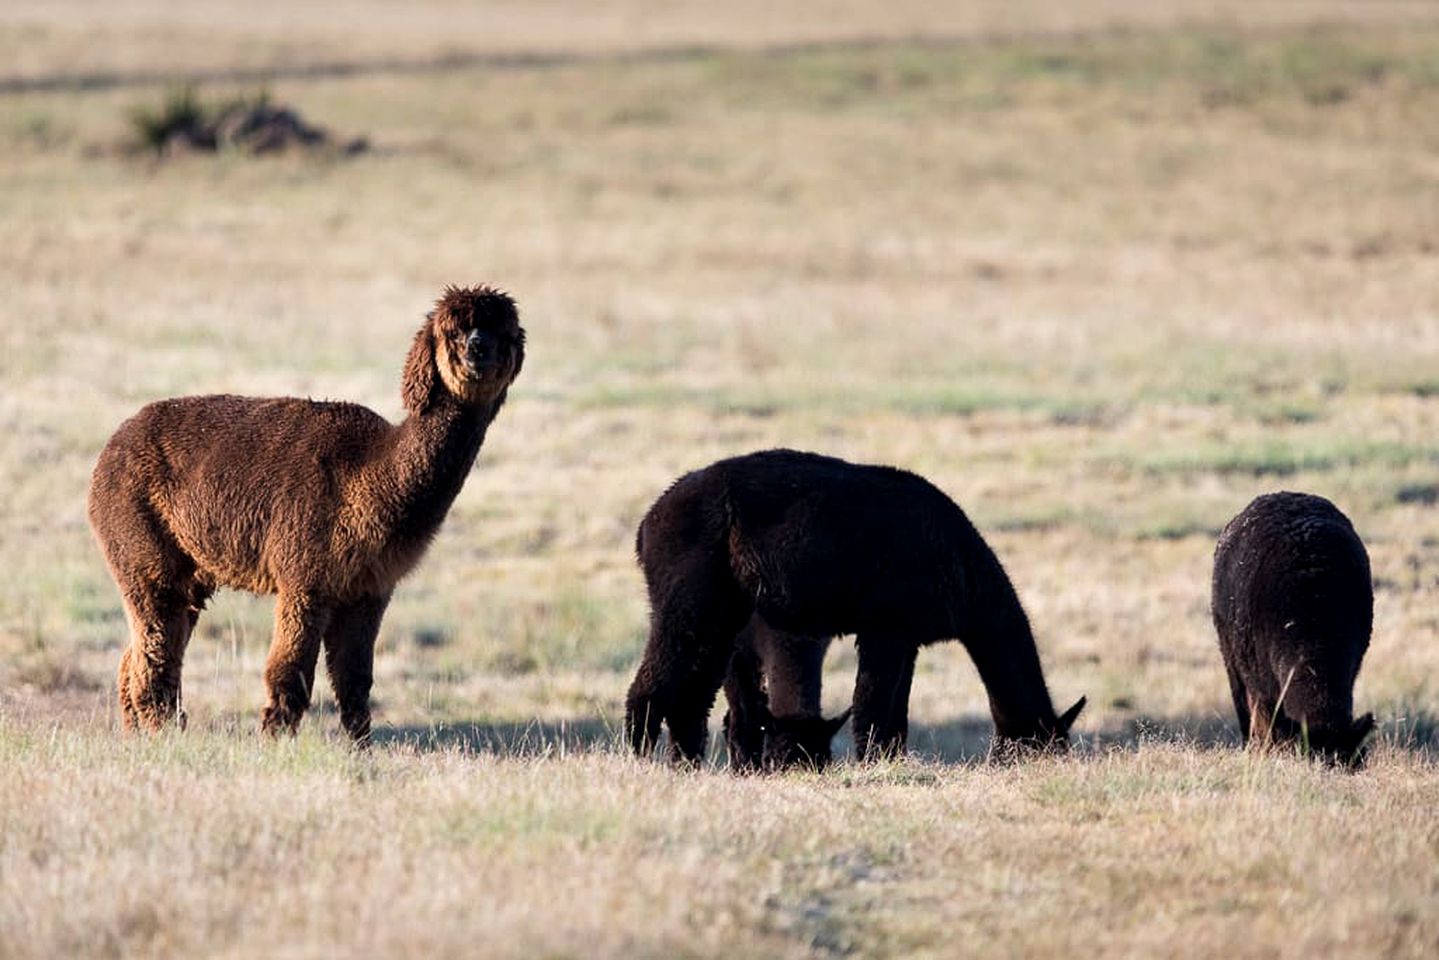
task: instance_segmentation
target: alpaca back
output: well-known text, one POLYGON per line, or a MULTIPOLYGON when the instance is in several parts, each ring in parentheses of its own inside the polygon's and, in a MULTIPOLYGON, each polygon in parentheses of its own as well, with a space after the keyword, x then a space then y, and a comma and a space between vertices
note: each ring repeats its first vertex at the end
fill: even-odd
POLYGON ((641 524, 636 544, 652 607, 650 640, 627 697, 626 726, 633 749, 642 754, 654 745, 661 722, 668 722, 680 755, 694 759, 703 748, 703 724, 736 636, 753 613, 778 630, 798 636, 827 637, 856 634, 860 655, 854 709, 859 755, 903 749, 914 661, 921 645, 955 638, 964 644, 985 685, 1000 739, 1061 750, 1084 698, 1059 717, 1054 711, 1026 615, 998 559, 957 505, 929 482, 904 471, 789 450, 770 450, 720 461, 682 477, 653 504, 641 524))
POLYGON ((321 403, 284 397, 199 396, 153 402, 122 424, 102 450, 91 483, 90 517, 107 555, 124 549, 128 525, 138 510, 192 563, 209 590, 221 586, 272 594, 278 580, 307 581, 336 593, 352 593, 356 579, 373 579, 378 572, 343 563, 355 546, 373 562, 378 539, 389 532, 380 514, 358 523, 346 516, 358 499, 374 506, 381 491, 366 490, 366 464, 383 453, 391 427, 380 415, 350 403, 321 403))
POLYGON ((957 637, 963 625, 956 604, 971 568, 989 564, 994 557, 957 505, 925 479, 895 468, 851 464, 834 458, 777 449, 714 464, 706 484, 719 486, 732 571, 767 621, 784 630, 818 637, 882 629, 935 640, 957 637))
POLYGON ((1258 700, 1279 704, 1293 721, 1322 726, 1346 725, 1352 716, 1352 688, 1371 637, 1373 597, 1368 554, 1348 518, 1326 499, 1308 494, 1283 492, 1258 497, 1226 526, 1216 546, 1212 588, 1212 612, 1224 661, 1258 700))

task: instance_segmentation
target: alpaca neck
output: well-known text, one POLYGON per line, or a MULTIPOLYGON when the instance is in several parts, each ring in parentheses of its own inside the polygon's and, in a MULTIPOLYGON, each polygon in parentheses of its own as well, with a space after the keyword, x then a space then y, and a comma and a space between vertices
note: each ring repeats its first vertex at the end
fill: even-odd
POLYGON ((1054 731, 1056 717, 1043 675, 1030 624, 1013 587, 997 558, 985 548, 985 563, 967 565, 965 582, 971 584, 955 619, 961 628, 959 633, 985 685, 998 737, 1013 739, 1047 739, 1054 731))
POLYGON ((496 406, 465 404, 446 394, 422 413, 411 413, 394 431, 392 444, 379 465, 382 485, 396 520, 394 529, 427 539, 439 526, 459 492, 475 461, 496 406))
POLYGON ((773 715, 782 717, 801 716, 816 716, 820 714, 823 660, 830 641, 815 638, 772 632, 763 658, 766 680, 768 707, 773 715))

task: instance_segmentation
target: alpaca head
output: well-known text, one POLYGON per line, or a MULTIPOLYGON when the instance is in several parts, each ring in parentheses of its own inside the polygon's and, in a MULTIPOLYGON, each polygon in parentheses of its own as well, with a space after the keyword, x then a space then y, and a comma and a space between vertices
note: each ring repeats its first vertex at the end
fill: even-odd
POLYGON ((1310 727, 1305 730, 1309 752, 1331 765, 1357 769, 1362 767, 1367 757, 1368 744, 1375 727, 1373 713, 1366 713, 1361 717, 1338 727, 1310 727))
POLYGON ((826 768, 832 760, 831 740, 849 719, 852 709, 847 709, 835 717, 827 719, 819 715, 803 715, 776 717, 766 711, 763 720, 764 744, 762 764, 764 771, 773 772, 799 766, 809 767, 817 771, 826 768))
POLYGON ((506 294, 491 287, 460 288, 448 287, 417 333, 404 369, 403 396, 406 408, 413 413, 422 413, 435 403, 443 391, 467 404, 498 406, 523 365, 525 336, 513 300, 506 294))
POLYGON ((1069 746, 1069 730, 1088 701, 1086 696, 1082 696, 1070 708, 1050 722, 1039 721, 1038 728, 1019 733, 1013 732, 998 732, 992 751, 994 758, 1001 761, 1011 759, 1037 751, 1060 754, 1067 753, 1069 746))

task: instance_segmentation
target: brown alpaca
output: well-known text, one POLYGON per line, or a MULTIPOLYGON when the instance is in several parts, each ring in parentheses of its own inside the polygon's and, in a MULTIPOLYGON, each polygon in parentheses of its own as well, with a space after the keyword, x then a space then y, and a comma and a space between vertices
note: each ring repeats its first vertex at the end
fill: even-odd
POLYGON ((188 640, 207 599, 221 586, 277 595, 274 637, 264 673, 268 695, 261 722, 266 733, 293 732, 308 706, 321 645, 345 730, 359 743, 369 739, 373 650, 380 622, 396 583, 417 564, 463 484, 524 357, 524 336, 512 299, 498 290, 448 288, 414 338, 403 372, 404 421, 395 426, 361 405, 287 398, 260 399, 225 395, 177 398, 149 404, 120 426, 99 456, 89 492, 89 518, 124 602, 133 636, 120 661, 117 689, 125 727, 157 729, 173 718, 181 723, 181 666, 188 640))

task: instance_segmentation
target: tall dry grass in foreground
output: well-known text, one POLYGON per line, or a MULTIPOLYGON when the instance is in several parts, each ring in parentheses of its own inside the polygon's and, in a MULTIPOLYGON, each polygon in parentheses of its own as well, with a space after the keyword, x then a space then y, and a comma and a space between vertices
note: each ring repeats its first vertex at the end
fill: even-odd
MULTIPOLYGON (((905 36, 928 5, 828 5, 834 16, 797 22, 779 6, 703 51, 675 49, 706 25, 711 7, 672 5, 650 35, 585 26, 618 9, 530 4, 515 29, 561 52, 617 51, 623 38, 657 53, 496 69, 481 64, 275 81, 271 93, 333 129, 371 136, 375 151, 356 160, 191 158, 157 166, 114 151, 133 109, 162 89, 66 90, 0 98, 0 770, 0 955, 670 954, 1427 956, 1439 945, 1439 780, 1433 761, 1439 700, 1439 190, 1439 32, 1420 4, 1149 5, 1079 4, 1016 27, 1023 6, 977 4, 944 29, 966 39, 785 47, 786 42, 871 35, 877 9, 905 36), (778 444, 921 470, 963 505, 1003 559, 1031 616, 1056 701, 1090 694, 1076 757, 1003 769, 981 765, 989 729, 984 693, 958 644, 925 650, 915 680, 911 763, 760 782, 632 763, 613 748, 620 698, 643 639, 646 610, 631 552, 638 515, 677 473, 721 456, 778 444), (128 741, 114 731, 112 676, 126 627, 82 513, 87 475, 108 432, 147 399, 215 390, 345 397, 397 416, 399 364, 421 311, 445 282, 498 281, 518 296, 531 337, 530 361, 428 560, 396 593, 377 659, 377 750, 357 758, 338 746, 328 689, 297 743, 255 739, 271 604, 226 593, 204 614, 186 661, 187 734, 128 741), (1380 718, 1385 743, 1359 777, 1239 755, 1206 595, 1215 532, 1257 492, 1284 487, 1322 492, 1352 516, 1374 560, 1377 626, 1355 700, 1380 718), (1132 29, 1070 35, 1079 16, 1132 29)), ((159 34, 146 2, 107 8, 99 32, 77 32, 60 7, 0 11, 0 49, 35 76, 95 69, 294 66, 300 53, 432 59, 464 31, 438 29, 454 11, 437 0, 398 29, 371 3, 346 20, 289 14, 295 46, 226 5, 206 2, 159 34)), ((831 653, 825 710, 841 708, 854 675, 852 644, 831 653)))
POLYGON ((8 957, 163 955, 696 956, 1060 956, 1419 956, 1431 951, 1439 934, 1434 905, 1439 836, 1433 763, 1386 747, 1360 778, 1297 762, 1170 744, 999 768, 908 763, 771 779, 679 773, 606 751, 569 753, 556 741, 545 756, 387 750, 362 757, 313 736, 272 745, 228 736, 192 735, 117 742, 105 731, 52 732, 0 720, 0 825, 0 950, 8 957))

